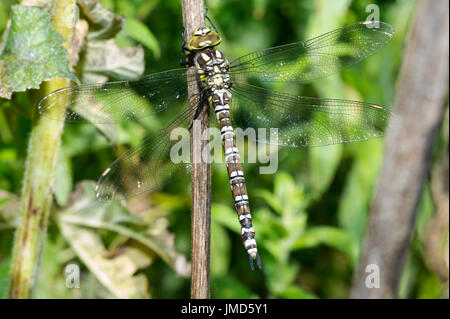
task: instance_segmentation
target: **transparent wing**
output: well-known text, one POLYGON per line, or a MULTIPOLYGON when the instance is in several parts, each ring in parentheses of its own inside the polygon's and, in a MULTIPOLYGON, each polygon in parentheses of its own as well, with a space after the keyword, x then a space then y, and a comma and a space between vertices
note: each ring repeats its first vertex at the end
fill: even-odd
POLYGON ((113 124, 146 117, 181 104, 187 100, 187 80, 195 80, 194 76, 188 79, 186 69, 175 69, 169 71, 147 75, 136 81, 127 81, 109 82, 102 84, 91 84, 64 88, 51 93, 41 100, 38 107, 40 113, 46 117, 59 118, 53 110, 55 105, 62 104, 67 106, 64 118, 66 122, 82 123, 87 122, 101 124, 113 124))
POLYGON ((235 128, 239 127, 243 129, 252 128, 256 130, 257 134, 256 141, 269 144, 293 147, 301 147, 327 145, 366 140, 372 138, 383 136, 391 111, 379 105, 362 102, 348 100, 317 98, 290 95, 266 90, 252 85, 237 82, 232 88, 233 93, 231 111, 232 123, 235 128), (258 127, 267 130, 264 132, 258 131, 258 127))
MULTIPOLYGON (((186 106, 168 125, 148 137, 137 146, 124 153, 105 170, 98 181, 96 188, 96 196, 98 200, 105 201, 128 198, 138 194, 156 190, 164 183, 177 177, 183 176, 190 173, 189 131, 191 122, 196 110, 186 106), (181 138, 182 134, 183 132, 185 138, 181 138)), ((199 94, 191 98, 191 103, 195 103, 198 107, 203 104, 203 95, 199 94)))
POLYGON ((378 22, 359 22, 324 34, 309 40, 271 48, 250 53, 231 62, 230 71, 233 79, 242 80, 242 78, 257 78, 262 81, 297 81, 302 82, 325 77, 337 72, 341 69, 355 64, 366 58, 385 45, 392 38, 394 31, 388 23, 378 22))

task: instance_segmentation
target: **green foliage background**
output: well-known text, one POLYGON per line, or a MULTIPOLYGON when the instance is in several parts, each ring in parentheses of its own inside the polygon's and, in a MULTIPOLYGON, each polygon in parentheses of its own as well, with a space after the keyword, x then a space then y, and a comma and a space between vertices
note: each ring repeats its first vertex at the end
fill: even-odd
MULTIPOLYGON (((246 252, 242 246, 239 227, 233 207, 225 165, 213 164, 211 271, 211 293, 213 298, 347 298, 366 229, 369 206, 382 160, 383 138, 366 142, 307 149, 279 149, 279 171, 274 175, 259 175, 259 164, 245 165, 247 185, 254 215, 254 225, 264 265, 263 271, 250 271, 246 252)), ((366 6, 373 3, 380 7, 381 20, 394 26, 395 36, 389 44, 364 62, 337 75, 302 86, 290 85, 278 89, 309 96, 355 99, 392 107, 396 81, 415 3, 409 0, 385 1, 363 0, 356 1, 232 0, 208 0, 206 4, 209 16, 223 36, 221 48, 230 60, 255 50, 307 39, 348 24, 367 19, 366 6)), ((120 148, 116 151, 94 127, 65 126, 61 159, 57 174, 57 190, 54 217, 50 226, 36 293, 36 297, 55 298, 87 298, 119 296, 98 280, 100 269, 80 258, 78 250, 67 242, 72 230, 61 226, 61 220, 67 220, 72 208, 66 204, 77 183, 84 180, 96 180, 104 169, 123 151, 137 144, 148 132, 126 123, 119 133, 120 148), (81 265, 81 289, 66 289, 64 268, 69 262, 81 265)), ((174 235, 175 247, 159 245, 163 252, 147 247, 135 257, 140 286, 146 290, 133 296, 160 298, 189 298, 190 282, 166 262, 163 255, 180 254, 190 258, 190 181, 188 176, 181 181, 167 185, 162 192, 149 196, 155 206, 149 212, 152 218, 141 217, 140 221, 128 220, 132 235, 110 225, 118 225, 100 213, 98 207, 91 207, 84 212, 84 226, 97 234, 108 251, 114 251, 125 242, 127 250, 134 247, 122 237, 131 237, 138 242, 141 235, 136 229, 141 226, 152 227, 154 220, 167 222, 167 232, 161 232, 161 240, 170 240, 174 235), (95 220, 103 226, 92 229, 88 223, 95 220)), ((115 37, 121 46, 143 45, 145 61, 145 74, 162 71, 179 67, 182 24, 180 0, 101 0, 102 4, 127 18, 124 29, 115 37)), ((37 91, 16 92, 11 100, 0 99, 0 189, 19 196, 29 133, 31 129, 30 111, 37 106, 40 96, 37 91)), ((426 185, 408 258, 398 294, 403 298, 441 298, 444 288, 437 275, 428 268, 423 252, 424 228, 433 211, 433 204, 426 185)), ((0 227, 0 297, 5 295, 14 228, 14 222, 5 212, 0 227)), ((11 6, 18 1, 4 0, 0 4, 0 34, 5 30, 11 6)), ((164 119, 154 119, 153 128, 164 125, 164 119)), ((0 199, 0 209, 8 203, 0 199)), ((115 218, 125 213, 115 211, 115 218)))

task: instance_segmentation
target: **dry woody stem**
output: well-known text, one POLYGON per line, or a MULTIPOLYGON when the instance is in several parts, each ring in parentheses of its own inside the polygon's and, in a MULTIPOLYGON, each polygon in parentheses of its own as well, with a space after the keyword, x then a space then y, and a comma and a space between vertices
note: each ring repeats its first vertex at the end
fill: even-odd
MULTIPOLYGON (((211 184, 211 175, 210 164, 205 162, 195 163, 192 161, 192 216, 191 221, 192 235, 192 263, 191 286, 191 298, 196 299, 205 299, 210 297, 209 279, 210 265, 210 206, 211 184)), ((189 37, 196 28, 204 24, 204 5, 202 0, 182 0, 183 21, 185 30, 185 37, 189 37)), ((209 107, 205 105, 201 113, 196 119, 201 121, 201 127, 202 131, 209 127, 209 107)), ((189 81, 188 91, 189 93, 189 98, 199 92, 199 87, 197 82, 189 81)), ((200 143, 201 150, 205 151, 205 147, 208 147, 208 141, 202 140, 200 143)), ((191 76, 196 73, 195 67, 190 67, 188 72, 191 76)), ((191 158, 193 147, 193 136, 191 131, 191 158)), ((194 109, 197 105, 191 105, 194 109)))
POLYGON ((393 121, 386 134, 384 161, 378 185, 371 208, 369 224, 359 268, 350 294, 351 298, 395 298, 408 249, 418 206, 429 167, 433 142, 436 131, 443 119, 445 100, 448 90, 449 46, 448 41, 449 19, 448 12, 450 3, 446 0, 420 0, 417 4, 412 31, 403 60, 401 72, 398 81, 393 121), (365 268, 370 265, 375 265, 379 270, 379 288, 372 288, 366 283, 369 274, 365 268))

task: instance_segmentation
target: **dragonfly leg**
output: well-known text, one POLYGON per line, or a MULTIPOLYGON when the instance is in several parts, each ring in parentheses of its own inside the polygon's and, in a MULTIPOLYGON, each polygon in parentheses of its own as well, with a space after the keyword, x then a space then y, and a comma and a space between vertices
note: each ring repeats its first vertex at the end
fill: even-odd
POLYGON ((208 11, 206 7, 205 19, 206 18, 217 33, 218 33, 218 30, 217 29, 211 20, 207 15, 207 11, 208 11))
POLYGON ((186 30, 187 29, 183 28, 182 37, 182 48, 180 54, 180 65, 183 66, 194 66, 194 64, 192 60, 192 55, 190 54, 190 50, 187 48, 185 36, 186 32, 186 30), (185 53, 188 52, 188 54, 185 53))
POLYGON ((183 66, 193 66, 193 65, 192 61, 189 60, 187 56, 183 54, 183 50, 180 54, 180 65, 183 66), (183 59, 184 57, 185 59, 185 60, 183 59))

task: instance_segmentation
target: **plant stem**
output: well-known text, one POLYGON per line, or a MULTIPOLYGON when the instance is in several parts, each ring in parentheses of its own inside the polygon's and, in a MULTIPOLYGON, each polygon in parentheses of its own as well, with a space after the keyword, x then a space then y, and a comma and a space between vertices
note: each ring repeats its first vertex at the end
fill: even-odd
MULTIPOLYGON (((63 118, 66 106, 62 103, 51 109, 52 115, 48 117, 38 117, 34 121, 29 141, 20 204, 19 223, 16 232, 12 255, 9 291, 8 294, 9 298, 31 298, 36 280, 39 272, 39 266, 47 231, 47 227, 53 196, 54 177, 57 159, 64 123, 63 118)), ((53 2, 51 21, 55 29, 67 40, 64 44, 65 48, 69 51, 76 14, 76 7, 75 0, 57 0, 53 2)), ((70 85, 70 79, 54 79, 43 85, 43 93, 48 94, 57 89, 70 85)))
MULTIPOLYGON (((201 155, 203 151, 210 153, 207 149, 210 141, 201 139, 196 141, 200 136, 194 136, 192 129, 191 134, 192 187, 192 215, 191 219, 192 257, 191 290, 191 298, 196 299, 205 299, 210 298, 209 276, 210 270, 210 208, 211 186, 211 172, 209 163, 204 162, 201 155), (199 149, 194 148, 194 143, 199 144, 199 149), (193 157, 200 159, 198 162, 193 157)), ((205 13, 203 0, 182 0, 183 19, 185 30, 185 37, 189 37, 196 28, 204 24, 204 17, 205 13)), ((201 133, 209 127, 209 105, 204 105, 201 114, 195 119, 201 121, 201 133)), ((200 91, 197 82, 189 81, 188 87, 189 99, 200 91)), ((188 71, 190 75, 196 74, 195 68, 191 67, 188 71)), ((191 105, 190 108, 197 108, 199 105, 191 105)))
POLYGON ((384 160, 377 188, 371 208, 369 224, 363 248, 361 260, 350 294, 350 298, 395 298, 414 227, 414 223, 431 158, 433 141, 444 114, 445 100, 448 93, 449 60, 448 30, 449 22, 449 4, 447 0, 430 1, 422 0, 417 2, 416 11, 408 44, 402 64, 397 86, 395 108, 396 117, 392 119, 386 135, 384 160), (378 278, 378 286, 376 290, 368 284, 369 280, 378 278), (375 271, 367 271, 367 265, 376 266, 375 271))

